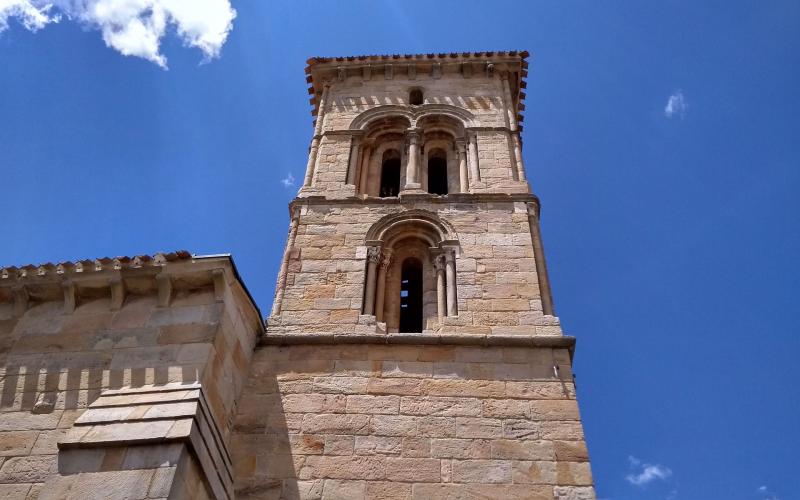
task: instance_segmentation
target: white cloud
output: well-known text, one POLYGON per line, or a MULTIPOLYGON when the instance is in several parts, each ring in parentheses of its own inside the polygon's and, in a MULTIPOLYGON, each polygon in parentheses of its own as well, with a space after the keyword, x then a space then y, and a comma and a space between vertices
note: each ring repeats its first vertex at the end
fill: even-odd
POLYGON ((655 480, 665 480, 672 475, 672 471, 668 468, 661 465, 654 465, 645 463, 633 456, 629 456, 628 459, 631 467, 634 471, 633 473, 626 475, 625 479, 630 483, 637 486, 643 486, 655 480))
POLYGON ((101 32, 106 45, 127 56, 135 56, 151 61, 163 68, 167 68, 167 60, 160 52, 161 41, 169 27, 173 27, 185 46, 201 49, 205 62, 218 57, 231 29, 236 12, 231 6, 230 0, 8 0, 0 0, 0 33, 8 28, 8 19, 15 18, 27 29, 35 31, 52 22, 58 22, 60 14, 49 15, 54 11, 101 32))
POLYGON ((280 181, 283 185, 284 187, 289 188, 294 187, 295 185, 295 180, 294 176, 290 173, 288 173, 287 176, 280 181))
POLYGON ((684 96, 683 91, 679 89, 671 94, 668 99, 664 109, 664 115, 668 118, 672 118, 673 116, 677 116, 683 118, 689 106, 684 96))
POLYGON ((10 18, 15 18, 27 29, 33 32, 43 28, 46 25, 52 22, 58 22, 59 16, 50 16, 49 13, 52 8, 51 4, 41 4, 27 0, 0 0, 0 33, 8 29, 8 22, 10 18))

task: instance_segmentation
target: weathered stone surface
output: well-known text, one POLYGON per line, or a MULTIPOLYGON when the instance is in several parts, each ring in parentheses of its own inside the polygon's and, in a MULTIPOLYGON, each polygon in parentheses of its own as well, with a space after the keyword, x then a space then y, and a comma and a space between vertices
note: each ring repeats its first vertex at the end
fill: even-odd
POLYGON ((44 482, 50 475, 56 471, 56 455, 38 455, 36 456, 23 456, 7 458, 0 468, 0 483, 27 483, 44 482))
POLYGON ((322 500, 362 500, 366 498, 366 483, 363 481, 341 481, 329 479, 325 481, 322 496, 322 500))
POLYGON ((27 455, 33 447, 39 433, 35 431, 16 431, 14 432, 6 432, 0 433, 0 456, 8 456, 27 455))
POLYGON ((431 499, 444 500, 491 499, 540 500, 553 500, 553 488, 548 486, 533 487, 529 485, 483 484, 414 484, 412 490, 412 500, 427 500, 431 499))

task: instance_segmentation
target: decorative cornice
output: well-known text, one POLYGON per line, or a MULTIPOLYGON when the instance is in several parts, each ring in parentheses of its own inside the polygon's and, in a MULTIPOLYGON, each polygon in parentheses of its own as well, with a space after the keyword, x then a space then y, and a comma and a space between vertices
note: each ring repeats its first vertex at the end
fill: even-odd
POLYGON ((306 80, 310 85, 308 92, 311 96, 312 116, 317 116, 319 104, 323 88, 332 82, 343 81, 351 76, 369 80, 383 72, 384 79, 392 79, 403 72, 409 80, 416 80, 419 75, 427 75, 435 80, 442 77, 445 67, 456 67, 456 71, 466 78, 472 78, 479 75, 492 78, 499 74, 509 79, 517 102, 516 111, 520 128, 524 118, 521 113, 525 108, 524 103, 528 63, 527 59, 530 54, 526 51, 488 51, 482 52, 376 55, 366 55, 343 57, 313 57, 308 59, 305 71, 307 75, 306 80))
POLYGON ((63 301, 65 314, 73 313, 84 297, 96 298, 98 294, 108 297, 110 310, 117 310, 123 307, 127 294, 158 294, 158 306, 168 307, 175 289, 191 290, 206 287, 212 288, 217 301, 223 300, 227 286, 237 282, 249 299, 257 315, 261 318, 260 311, 241 279, 230 255, 192 255, 187 250, 153 255, 123 256, 114 258, 106 257, 96 259, 34 265, 0 267, 0 302, 13 302, 14 316, 22 316, 32 302, 63 301))
POLYGON ((261 337, 261 345, 304 345, 308 344, 325 345, 354 344, 385 344, 446 345, 496 347, 533 347, 574 349, 576 342, 575 337, 567 336, 519 335, 487 334, 396 333, 380 334, 347 334, 325 333, 268 333, 261 337))
POLYGON ((538 214, 539 200, 536 195, 529 193, 453 193, 443 196, 424 193, 402 194, 398 197, 385 198, 370 196, 365 197, 361 195, 344 198, 328 198, 324 196, 309 196, 296 198, 289 204, 290 212, 300 206, 321 205, 351 205, 355 204, 366 205, 404 205, 408 204, 414 206, 421 202, 443 205, 458 203, 489 203, 506 202, 510 203, 517 202, 532 203, 537 207, 535 213, 538 214))

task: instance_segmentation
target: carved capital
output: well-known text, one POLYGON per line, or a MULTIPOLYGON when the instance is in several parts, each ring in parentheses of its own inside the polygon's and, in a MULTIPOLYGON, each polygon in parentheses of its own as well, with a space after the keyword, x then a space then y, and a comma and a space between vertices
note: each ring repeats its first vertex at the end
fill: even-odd
POLYGON ((390 249, 388 249, 383 252, 380 264, 381 269, 385 271, 388 269, 392 262, 393 258, 393 251, 390 249))
POLYGON ((381 251, 380 247, 375 246, 367 247, 367 256, 368 262, 377 264, 380 260, 381 256, 381 251))
POLYGON ((445 256, 444 254, 440 254, 435 256, 432 260, 434 268, 437 273, 442 272, 444 272, 445 266, 445 256))

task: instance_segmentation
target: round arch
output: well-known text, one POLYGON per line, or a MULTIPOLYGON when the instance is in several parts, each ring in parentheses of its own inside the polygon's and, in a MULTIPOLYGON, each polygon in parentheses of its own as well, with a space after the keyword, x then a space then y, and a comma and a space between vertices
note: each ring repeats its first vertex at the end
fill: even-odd
POLYGON ((432 248, 439 247, 443 244, 452 244, 458 239, 454 228, 447 222, 438 217, 435 213, 419 209, 415 209, 385 216, 376 222, 368 231, 366 235, 366 241, 368 245, 379 245, 385 248, 391 248, 396 242, 409 237, 415 237, 423 241, 432 248))
POLYGON ((408 121, 410 127, 415 128, 419 120, 426 117, 437 115, 450 117, 458 122, 465 128, 467 128, 475 126, 475 119, 473 114, 467 110, 456 106, 445 104, 427 104, 418 106, 414 109, 410 109, 406 106, 398 105, 385 105, 379 106, 366 110, 354 118, 349 127, 350 130, 366 130, 373 122, 388 118, 403 118, 408 121))

